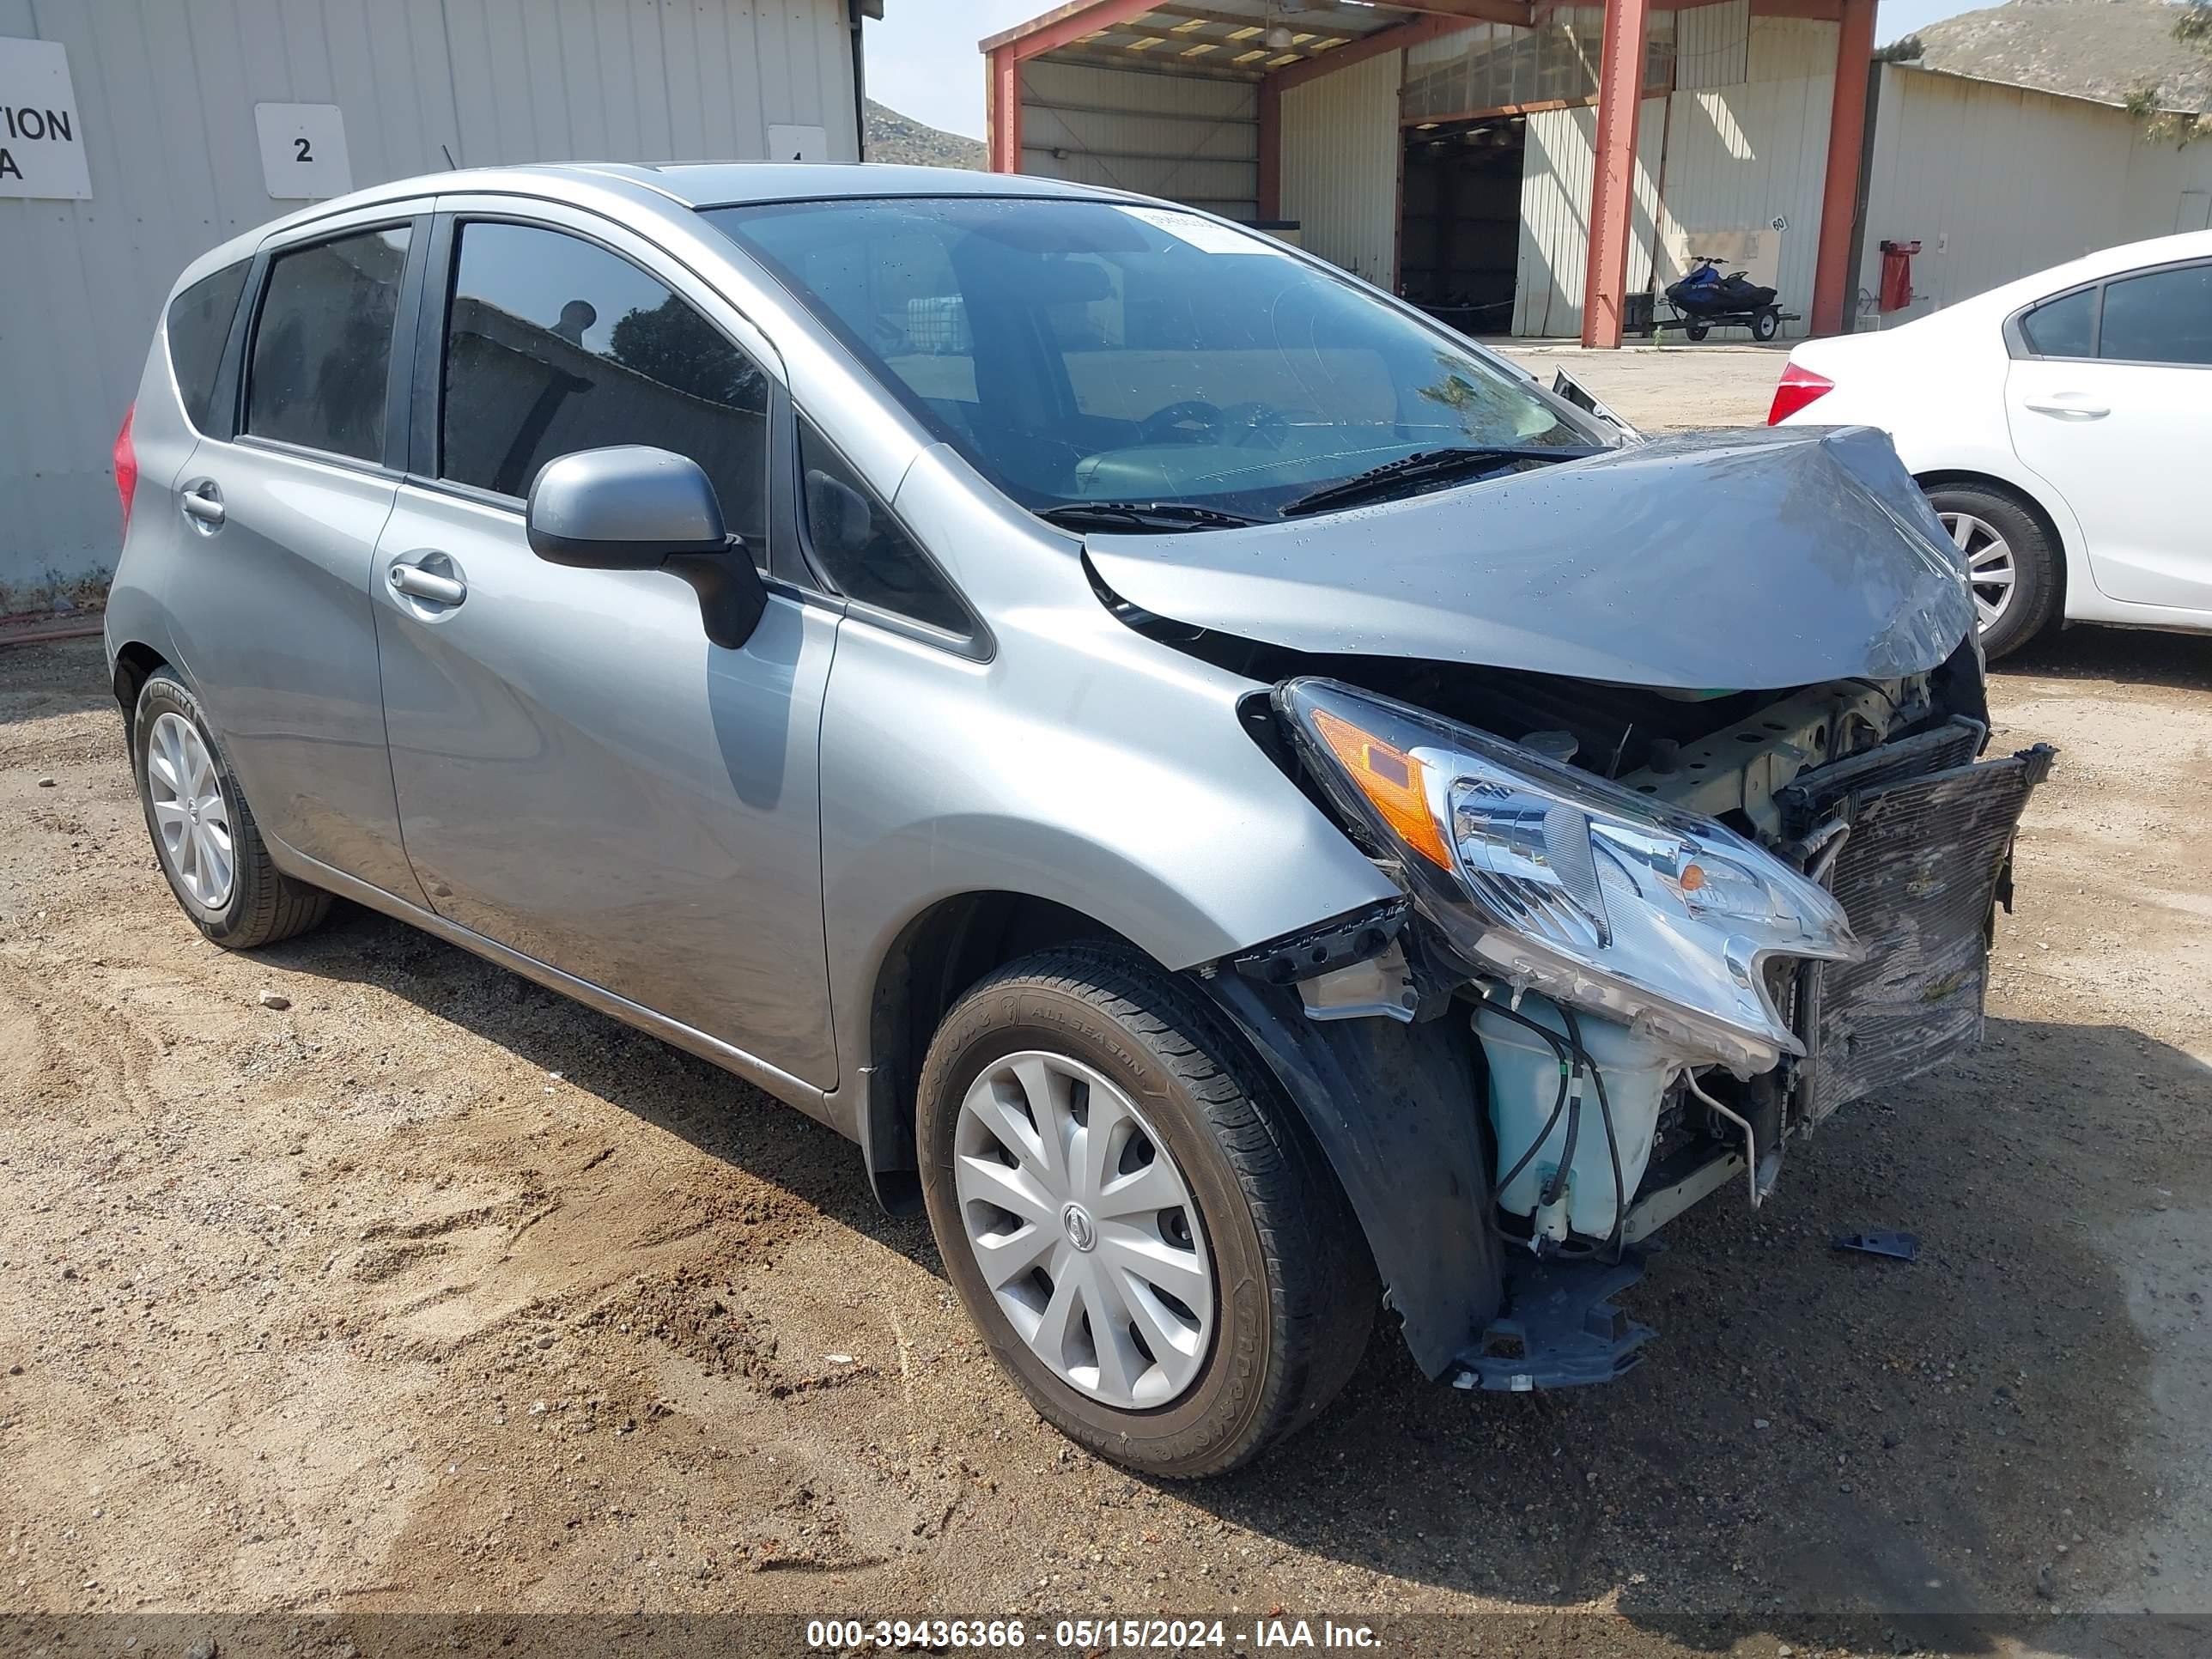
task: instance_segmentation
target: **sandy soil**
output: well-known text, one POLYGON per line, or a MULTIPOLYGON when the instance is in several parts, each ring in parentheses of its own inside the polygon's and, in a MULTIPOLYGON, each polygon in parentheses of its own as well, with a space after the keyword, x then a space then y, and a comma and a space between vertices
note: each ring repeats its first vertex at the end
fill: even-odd
POLYGON ((2212 1608, 2212 641, 2077 632, 1997 678, 1998 744, 2058 743, 2062 769, 2033 804, 2020 864, 2021 913, 2003 926, 1987 1044, 1972 1058, 1846 1115, 1792 1155, 1777 1200, 1757 1215, 1721 1200, 1684 1219, 1632 1304, 1662 1334, 1641 1370, 1610 1389, 1477 1399, 1431 1387, 1384 1337, 1332 1413, 1254 1471, 1200 1487, 1148 1486, 1079 1452, 1040 1425, 970 1338, 923 1228, 875 1212, 851 1147, 711 1068, 397 924, 343 908, 325 931, 251 957, 208 947, 173 906, 150 857, 94 640, 0 652, 0 1611, 769 1610, 872 1615, 951 1612, 1500 1613, 1485 1651, 1886 1650, 1923 1639, 1901 1613, 1971 1613, 1940 1644, 1966 1650, 2203 1650, 2204 1626, 2124 1624, 2096 1612, 2212 1608), (1832 1253, 1830 1234, 1862 1224, 1916 1229, 1925 1253, 1912 1267, 1832 1253))

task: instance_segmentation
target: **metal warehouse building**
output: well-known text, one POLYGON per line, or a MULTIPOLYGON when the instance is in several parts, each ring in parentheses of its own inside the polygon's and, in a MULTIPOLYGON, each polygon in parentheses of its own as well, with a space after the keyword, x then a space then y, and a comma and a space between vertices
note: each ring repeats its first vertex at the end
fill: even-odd
POLYGON ((210 246, 301 205, 390 179, 462 166, 568 160, 860 159, 861 16, 881 15, 878 0, 0 0, 0 240, 8 274, 0 297, 0 613, 112 568, 119 532, 110 447, 138 382, 158 308, 177 271, 210 246))
POLYGON ((986 41, 994 167, 1129 188, 1270 226, 1365 279, 1401 293, 1471 333, 1573 337, 1613 345, 1692 254, 1710 254, 1778 289, 1791 335, 1872 325, 1885 243, 1920 243, 1910 315, 2098 246, 2203 225, 2212 146, 2152 146, 2120 108, 1871 61, 1876 0, 1611 0, 1596 6, 1484 0, 1076 0, 986 41))

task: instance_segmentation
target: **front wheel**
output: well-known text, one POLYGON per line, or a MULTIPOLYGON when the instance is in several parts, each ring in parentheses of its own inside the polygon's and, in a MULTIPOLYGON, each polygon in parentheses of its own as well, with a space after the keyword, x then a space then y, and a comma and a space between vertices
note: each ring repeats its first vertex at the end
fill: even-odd
POLYGON ((934 1036, 920 1082, 917 1127, 926 1202, 948 1276, 994 1355, 1042 1416, 1098 1454, 1153 1475, 1193 1477, 1226 1472, 1319 1413, 1352 1371, 1374 1320, 1376 1285, 1347 1205, 1313 1146, 1259 1067, 1194 991, 1131 951, 1102 945, 1048 950, 1000 969, 961 998, 934 1036))
POLYGON ((1708 337, 1709 326, 1703 323, 1691 323, 1686 326, 1685 331, 1687 338, 1692 342, 1701 342, 1708 337))

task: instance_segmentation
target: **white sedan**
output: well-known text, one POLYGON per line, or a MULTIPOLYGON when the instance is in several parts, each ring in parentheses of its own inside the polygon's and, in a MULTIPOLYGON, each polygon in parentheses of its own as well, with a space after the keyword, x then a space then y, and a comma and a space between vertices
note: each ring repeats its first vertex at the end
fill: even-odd
POLYGON ((2212 629, 2212 232, 2193 232, 2100 251, 1887 331, 1804 342, 1792 351, 1769 415, 1770 423, 1867 424, 1885 429, 1967 559, 1988 656, 1999 657, 2038 635, 2053 618, 2166 629, 2212 629))

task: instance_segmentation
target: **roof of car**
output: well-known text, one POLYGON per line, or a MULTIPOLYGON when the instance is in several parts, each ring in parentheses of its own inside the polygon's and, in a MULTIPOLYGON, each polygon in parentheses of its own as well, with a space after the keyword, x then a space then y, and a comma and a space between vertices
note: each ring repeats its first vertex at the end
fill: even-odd
POLYGON ((313 204, 238 234, 191 263, 178 279, 173 293, 222 265, 249 255, 267 239, 361 210, 447 195, 513 195, 556 201, 596 202, 601 211, 688 210, 761 203, 867 198, 945 196, 1132 199, 1128 193, 1062 180, 960 169, 892 165, 725 161, 657 163, 576 161, 462 169, 395 179, 313 204))
POLYGON ((528 170, 557 173, 576 172, 624 178, 667 193, 695 207, 819 198, 959 194, 1054 196, 1097 194, 1089 187, 1055 179, 953 168, 867 163, 859 164, 730 161, 705 161, 659 164, 580 164, 528 170))

